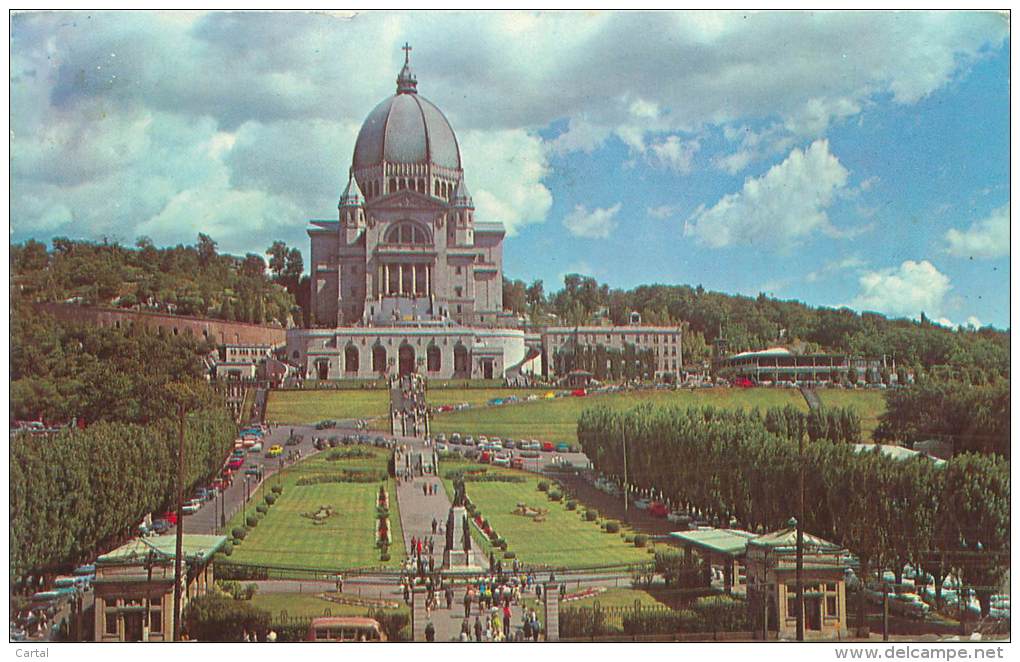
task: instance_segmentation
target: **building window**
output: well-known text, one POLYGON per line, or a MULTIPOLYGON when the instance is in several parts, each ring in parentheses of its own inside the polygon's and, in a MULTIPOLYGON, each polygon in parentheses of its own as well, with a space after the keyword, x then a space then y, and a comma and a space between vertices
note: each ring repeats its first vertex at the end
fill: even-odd
POLYGON ((158 609, 150 610, 149 620, 150 630, 151 634, 161 634, 163 630, 162 621, 162 610, 158 609))
POLYGON ((438 346, 433 344, 428 347, 426 352, 427 364, 427 371, 432 372, 437 372, 441 370, 441 351, 438 346))
POLYGON ((837 596, 833 594, 826 594, 826 615, 831 618, 839 618, 837 596))
POLYGON ((462 273, 462 267, 458 265, 455 270, 456 275, 461 275, 462 273))
POLYGON ((105 634, 110 635, 117 635, 119 632, 118 615, 116 610, 105 610, 105 634))
POLYGON ((457 313, 462 313, 462 306, 461 304, 457 304, 456 309, 457 309, 457 313))

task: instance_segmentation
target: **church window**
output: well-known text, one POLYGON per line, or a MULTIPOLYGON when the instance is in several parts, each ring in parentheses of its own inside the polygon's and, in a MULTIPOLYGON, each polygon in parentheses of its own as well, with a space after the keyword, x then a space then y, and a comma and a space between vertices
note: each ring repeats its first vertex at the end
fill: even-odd
POLYGON ((390 178, 389 183, 389 192, 392 193, 396 191, 397 189, 396 185, 396 181, 394 178, 390 178))
POLYGON ((394 226, 386 233, 385 243, 402 244, 427 244, 431 243, 427 231, 418 224, 411 222, 403 222, 394 226))
POLYGON ((437 372, 441 370, 441 351, 437 345, 430 344, 426 351, 427 367, 427 371, 432 372, 437 372))
POLYGON ((435 197, 440 197, 440 183, 437 179, 434 183, 434 191, 435 197))

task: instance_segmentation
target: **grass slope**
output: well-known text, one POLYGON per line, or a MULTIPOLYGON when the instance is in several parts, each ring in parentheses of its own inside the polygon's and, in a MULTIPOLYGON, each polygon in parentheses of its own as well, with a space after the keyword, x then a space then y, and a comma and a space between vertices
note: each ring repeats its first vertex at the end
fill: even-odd
MULTIPOLYGON (((531 473, 487 466, 488 472, 518 475, 526 478, 524 483, 480 482, 466 482, 467 495, 497 532, 508 541, 508 550, 516 553, 518 559, 527 565, 562 567, 581 567, 652 561, 652 556, 646 549, 638 548, 624 541, 620 534, 609 534, 602 531, 598 523, 585 521, 582 516, 584 505, 580 503, 576 511, 567 510, 564 502, 554 502, 536 488, 539 480, 550 480, 531 473), (518 503, 525 503, 532 508, 547 508, 549 512, 544 522, 536 522, 530 518, 512 514, 518 503)), ((452 481, 444 477, 451 470, 474 467, 478 465, 448 460, 441 464, 445 489, 453 495, 452 481)), ((489 552, 489 545, 482 545, 485 553, 489 552)), ((472 525, 472 533, 479 533, 472 525)))
MULTIPOLYGON (((230 558, 233 562, 249 564, 336 569, 385 566, 396 567, 405 555, 394 481, 387 479, 387 486, 390 496, 390 518, 392 533, 391 560, 383 564, 379 559, 379 550, 375 548, 376 500, 379 483, 332 483, 303 486, 295 485, 300 477, 322 473, 336 473, 345 468, 358 469, 376 468, 385 471, 388 451, 372 448, 373 458, 343 460, 332 462, 326 460, 327 451, 300 462, 283 471, 282 482, 284 488, 282 496, 255 527, 249 531, 243 543, 235 548, 230 558), (301 513, 317 511, 320 505, 331 505, 336 513, 323 525, 316 526, 301 513)), ((274 475, 258 490, 249 505, 248 514, 255 513, 254 508, 277 480, 274 475)), ((243 524, 240 512, 228 523, 227 532, 243 524)))
POLYGON ((818 389, 817 392, 824 407, 848 407, 856 409, 861 418, 862 439, 866 441, 871 439, 873 433, 879 422, 879 417, 886 411, 885 397, 884 392, 879 390, 853 390, 831 389, 818 389))
POLYGON ((807 412, 807 406, 799 391, 788 389, 749 389, 719 388, 690 390, 653 390, 629 392, 577 398, 560 398, 507 406, 440 414, 434 418, 432 428, 434 432, 456 432, 515 438, 536 438, 543 441, 576 441, 576 422, 583 409, 601 404, 617 409, 625 409, 644 403, 690 407, 710 406, 745 409, 793 406, 807 412))

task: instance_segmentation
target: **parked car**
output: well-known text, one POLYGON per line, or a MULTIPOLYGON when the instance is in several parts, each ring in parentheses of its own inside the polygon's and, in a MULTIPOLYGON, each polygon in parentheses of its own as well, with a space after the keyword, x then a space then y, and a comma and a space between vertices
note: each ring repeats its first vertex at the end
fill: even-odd
POLYGON ((239 448, 235 448, 231 455, 234 457, 245 457, 247 450, 243 447, 239 448))
POLYGON ((447 442, 447 438, 445 434, 441 433, 437 435, 436 434, 435 441, 439 443, 443 443, 447 442))
POLYGON ((464 438, 463 443, 466 446, 475 446, 475 442, 474 438, 470 435, 469 435, 464 438))
POLYGON ((524 469, 524 458, 519 456, 513 458, 510 463, 512 468, 517 469, 524 469))
POLYGON ((255 444, 248 449, 249 453, 261 453, 263 450, 263 446, 261 442, 255 444))
POLYGON ((245 471, 245 475, 253 476, 257 476, 260 472, 260 468, 257 466, 249 466, 245 471))
POLYGON ((228 462, 227 467, 230 471, 235 471, 241 467, 244 463, 244 458, 240 457, 234 457, 228 462))
POLYGON ((650 501, 646 499, 635 499, 633 502, 634 507, 640 510, 647 510, 650 506, 650 501))
POLYGON ((435 443, 435 449, 438 451, 445 451, 449 450, 449 447, 444 443, 435 443))
POLYGON ((164 519, 157 519, 153 521, 152 530, 158 535, 162 535, 168 532, 172 525, 168 520, 164 519))
POLYGON ((553 452, 554 450, 554 446, 552 442, 543 442, 542 445, 542 450, 545 452, 553 452))
POLYGON ((200 503, 193 500, 186 503, 182 506, 182 511, 185 515, 192 514, 196 512, 200 509, 200 503))
POLYGON ((519 453, 519 457, 524 458, 537 458, 541 457, 540 452, 536 451, 523 451, 519 453))
POLYGON ((651 503, 648 509, 649 514, 655 517, 661 518, 665 518, 669 515, 669 510, 666 505, 661 502, 656 501, 656 502, 651 503))
POLYGON ((317 617, 312 620, 308 628, 305 640, 313 642, 373 642, 386 641, 386 637, 378 621, 369 618, 359 617, 317 617))
POLYGON ((490 445, 495 449, 503 449, 503 443, 501 439, 497 437, 490 440, 490 445))
POLYGON ((489 463, 490 461, 491 455, 490 451, 485 450, 480 453, 479 458, 478 458, 480 462, 485 463, 489 463))
POLYGON ((503 447, 507 449, 515 449, 517 446, 516 442, 512 439, 504 439, 503 442, 503 447))
POLYGON ((555 451, 559 453, 565 453, 570 452, 570 445, 564 442, 560 442, 555 447, 555 451))
POLYGON ((497 453, 492 457, 491 461, 493 465, 506 467, 510 467, 511 459, 508 453, 497 453))

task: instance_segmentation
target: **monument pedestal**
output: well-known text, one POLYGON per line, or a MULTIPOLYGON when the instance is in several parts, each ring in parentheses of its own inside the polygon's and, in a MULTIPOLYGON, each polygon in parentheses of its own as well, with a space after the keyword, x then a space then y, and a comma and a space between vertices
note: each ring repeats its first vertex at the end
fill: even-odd
POLYGON ((455 573, 459 571, 478 571, 482 569, 474 564, 471 548, 471 542, 467 512, 466 508, 462 506, 452 506, 449 512, 446 529, 446 544, 443 555, 443 571, 451 571, 455 573))

